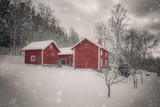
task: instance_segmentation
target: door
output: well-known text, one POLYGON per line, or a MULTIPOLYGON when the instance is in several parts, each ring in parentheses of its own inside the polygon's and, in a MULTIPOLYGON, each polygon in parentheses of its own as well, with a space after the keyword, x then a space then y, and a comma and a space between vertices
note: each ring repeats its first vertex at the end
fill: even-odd
POLYGON ((61 59, 60 61, 61 65, 66 65, 66 60, 65 59, 61 59))
POLYGON ((37 57, 37 64, 40 64, 40 59, 41 58, 37 57))

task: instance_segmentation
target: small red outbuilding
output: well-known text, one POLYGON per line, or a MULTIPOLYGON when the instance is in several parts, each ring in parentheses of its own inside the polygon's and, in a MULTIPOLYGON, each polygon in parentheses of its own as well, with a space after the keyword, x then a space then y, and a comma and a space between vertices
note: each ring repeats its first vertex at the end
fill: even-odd
POLYGON ((54 41, 53 40, 49 40, 47 41, 43 41, 33 42, 21 49, 21 51, 24 51, 25 57, 25 63, 28 64, 36 64, 49 65, 53 65, 57 64, 58 58, 58 54, 60 51, 58 48, 58 47, 54 41))
POLYGON ((108 67, 108 51, 101 47, 103 46, 99 45, 103 42, 99 42, 100 44, 95 43, 85 38, 74 46, 73 46, 72 50, 74 50, 73 53, 73 64, 74 68, 81 68, 98 69, 98 70, 108 67))
POLYGON ((72 66, 73 60, 73 50, 71 50, 71 47, 67 47, 65 48, 60 48, 60 53, 58 53, 59 57, 59 62, 63 65, 65 65, 72 66))

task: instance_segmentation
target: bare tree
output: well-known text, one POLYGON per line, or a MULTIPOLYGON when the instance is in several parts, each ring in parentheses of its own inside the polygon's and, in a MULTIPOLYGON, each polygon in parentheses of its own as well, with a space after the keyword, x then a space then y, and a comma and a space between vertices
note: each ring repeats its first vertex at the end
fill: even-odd
POLYGON ((137 46, 139 53, 142 55, 143 59, 143 64, 145 72, 146 74, 147 67, 146 60, 147 56, 151 53, 149 53, 149 49, 150 49, 157 45, 158 41, 157 39, 154 39, 154 36, 148 33, 150 32, 147 31, 143 31, 137 39, 138 40, 137 44, 138 42, 137 46))
MULTIPOLYGON (((115 52, 115 57, 116 65, 120 64, 120 60, 124 63, 126 63, 126 60, 122 52, 122 47, 124 44, 122 40, 123 40, 123 36, 125 33, 125 28, 127 24, 127 19, 128 21, 126 13, 127 11, 123 8, 121 4, 117 4, 119 5, 114 6, 114 10, 110 11, 112 12, 112 16, 110 20, 109 21, 110 23, 109 24, 111 28, 111 30, 113 33, 114 34, 116 47, 115 52)), ((115 67, 114 65, 113 67, 115 67)))
MULTIPOLYGON (((108 97, 112 96, 111 95, 111 86, 114 84, 120 83, 124 82, 125 78, 126 79, 126 77, 119 75, 119 71, 117 70, 116 61, 115 61, 113 66, 112 69, 106 69, 101 71, 103 72, 98 74, 98 75, 103 78, 108 89, 108 97)), ((126 82, 128 81, 125 81, 126 82)))
MULTIPOLYGON (((138 69, 140 68, 141 62, 141 56, 139 52, 137 47, 139 34, 140 34, 137 30, 132 28, 133 29, 128 30, 128 32, 125 38, 126 46, 125 44, 125 49, 123 51, 128 63, 129 63, 129 64, 134 72, 132 72, 134 83, 136 79, 135 80, 137 73, 138 69)), ((140 72, 141 78, 141 83, 143 83, 143 76, 142 72, 140 72)))
MULTIPOLYGON (((116 44, 117 52, 119 51, 119 53, 122 47, 120 46, 123 46, 122 39, 124 35, 125 31, 125 28, 127 24, 128 19, 127 18, 126 12, 128 12, 121 6, 123 5, 119 4, 115 6, 114 10, 110 11, 112 12, 112 16, 110 20, 109 19, 110 23, 111 31, 112 31, 114 35, 116 40, 116 44)), ((119 54, 118 52, 117 54, 119 54)))
MULTIPOLYGON (((119 68, 120 60, 121 58, 121 61, 125 63, 126 61, 125 57, 124 56, 121 51, 122 48, 120 47, 121 43, 122 37, 125 31, 126 21, 127 20, 126 11, 119 3, 118 5, 116 5, 112 11, 112 16, 110 20, 109 19, 111 30, 113 33, 116 40, 115 42, 116 46, 115 50, 114 61, 113 65, 111 65, 109 70, 105 69, 106 70, 102 71, 101 77, 105 80, 106 85, 108 88, 108 97, 110 97, 111 85, 118 83, 123 81, 126 77, 120 75, 119 68)), ((105 28, 103 24, 102 23, 101 27, 98 27, 99 30, 98 31, 103 34, 100 34, 103 36, 104 35, 106 30, 104 30, 105 28)))
POLYGON ((102 40, 104 44, 103 45, 104 48, 106 48, 106 42, 110 41, 111 40, 110 36, 111 32, 109 26, 108 27, 106 23, 106 26, 103 22, 99 22, 95 24, 95 28, 97 35, 98 38, 102 40))

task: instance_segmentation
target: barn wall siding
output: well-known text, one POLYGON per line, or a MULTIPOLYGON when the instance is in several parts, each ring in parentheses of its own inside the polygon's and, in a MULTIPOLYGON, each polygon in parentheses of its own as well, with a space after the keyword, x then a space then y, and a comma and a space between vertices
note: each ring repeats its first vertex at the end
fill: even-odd
POLYGON ((41 55, 42 55, 41 52, 43 51, 39 50, 25 50, 25 62, 26 64, 42 64, 42 63, 41 60, 42 62, 41 55), (31 56, 35 56, 35 61, 31 61, 31 56), (40 61, 39 63, 37 61, 37 60, 39 57, 40 61))
POLYGON ((100 49, 102 50, 101 60, 102 58, 103 63, 101 67, 102 68, 104 68, 109 67, 107 66, 106 65, 106 59, 107 61, 107 65, 108 65, 108 53, 107 56, 105 55, 107 51, 103 50, 105 49, 100 49))
POLYGON ((96 46, 92 43, 87 40, 82 41, 79 45, 78 44, 75 48, 75 68, 86 68, 97 69, 98 67, 98 47, 96 46))
POLYGON ((58 58, 58 50, 54 43, 50 44, 49 46, 43 50, 43 64, 57 64, 58 58), (50 46, 51 44, 53 48, 50 48, 50 46))
POLYGON ((66 65, 70 65, 71 66, 73 62, 73 60, 72 55, 59 55, 59 59, 58 57, 59 60, 64 59, 66 60, 66 65))

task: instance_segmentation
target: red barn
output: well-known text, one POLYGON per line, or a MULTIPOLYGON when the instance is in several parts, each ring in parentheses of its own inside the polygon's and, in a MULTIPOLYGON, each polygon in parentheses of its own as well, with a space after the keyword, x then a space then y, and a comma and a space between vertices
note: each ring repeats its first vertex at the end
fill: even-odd
POLYGON ((59 57, 59 63, 60 61, 61 65, 65 65, 72 66, 73 60, 72 56, 73 58, 73 50, 71 50, 71 47, 67 47, 65 48, 60 48, 60 53, 58 53, 59 57))
POLYGON ((85 38, 74 46, 73 47, 72 49, 74 50, 73 55, 73 64, 74 68, 81 68, 98 69, 98 70, 108 67, 108 51, 103 48, 102 47, 102 42, 99 42, 99 44, 93 42, 85 38))
POLYGON ((58 48, 58 47, 54 41, 52 40, 47 40, 49 41, 45 41, 33 42, 21 49, 21 51, 24 51, 25 57, 25 63, 28 64, 36 64, 49 65, 53 65, 57 64, 58 58, 58 54, 60 51, 58 48))

